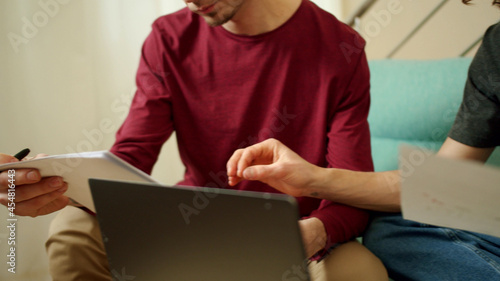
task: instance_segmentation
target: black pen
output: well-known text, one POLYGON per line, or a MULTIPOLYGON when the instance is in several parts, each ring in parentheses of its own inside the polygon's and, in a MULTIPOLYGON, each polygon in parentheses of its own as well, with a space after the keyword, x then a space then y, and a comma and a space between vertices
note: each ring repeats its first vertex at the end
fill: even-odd
POLYGON ((20 161, 24 158, 30 153, 30 149, 27 148, 22 150, 21 151, 14 155, 14 157, 18 159, 20 161))

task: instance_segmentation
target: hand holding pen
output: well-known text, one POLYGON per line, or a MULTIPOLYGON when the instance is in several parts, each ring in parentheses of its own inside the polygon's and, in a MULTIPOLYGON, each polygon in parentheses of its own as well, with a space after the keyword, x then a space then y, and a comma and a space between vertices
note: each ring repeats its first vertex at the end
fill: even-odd
MULTIPOLYGON (((64 181, 62 177, 46 177, 42 178, 39 171, 35 169, 18 169, 0 172, 0 203, 5 206, 13 202, 15 203, 15 215, 34 217, 51 213, 61 209, 68 205, 69 198, 63 195, 67 191, 68 185, 64 181), (13 195, 13 189, 15 190, 13 195)), ((19 161, 25 158, 30 153, 29 149, 24 149, 13 156, 0 153, 0 164, 19 161)))
POLYGON ((20 161, 24 159, 30 152, 30 150, 31 149, 27 148, 22 150, 13 156, 15 157, 15 158, 20 161))

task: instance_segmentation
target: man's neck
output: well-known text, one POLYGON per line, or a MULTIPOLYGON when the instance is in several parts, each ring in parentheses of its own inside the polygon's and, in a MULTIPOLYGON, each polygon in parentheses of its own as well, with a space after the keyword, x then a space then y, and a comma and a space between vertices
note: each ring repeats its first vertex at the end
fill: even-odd
POLYGON ((301 4, 302 0, 247 0, 245 2, 231 20, 221 26, 228 31, 235 34, 252 36, 272 31, 288 21, 297 10, 301 4))

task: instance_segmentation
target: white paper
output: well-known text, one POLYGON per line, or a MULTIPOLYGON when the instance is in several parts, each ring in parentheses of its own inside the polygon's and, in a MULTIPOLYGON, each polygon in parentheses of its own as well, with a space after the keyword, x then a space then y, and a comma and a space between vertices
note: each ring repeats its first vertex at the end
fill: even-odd
POLYGON ((401 148, 400 171, 402 176, 401 199, 403 218, 427 224, 467 230, 500 237, 500 169, 484 165, 480 163, 469 161, 462 161, 438 157, 420 149, 405 147, 401 148))
POLYGON ((88 181, 89 178, 94 178, 116 180, 159 183, 145 173, 139 170, 107 151, 98 151, 96 152, 90 152, 60 155, 52 156, 24 161, 0 165, 0 171, 23 168, 34 168, 38 169, 43 177, 52 176, 62 176, 64 181, 68 183, 68 189, 65 195, 83 205, 95 213, 95 209, 88 181))

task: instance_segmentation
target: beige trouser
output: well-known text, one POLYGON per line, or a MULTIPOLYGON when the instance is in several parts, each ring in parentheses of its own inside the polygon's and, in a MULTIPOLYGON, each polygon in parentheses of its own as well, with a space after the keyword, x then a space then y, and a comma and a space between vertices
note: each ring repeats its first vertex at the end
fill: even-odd
POLYGON ((49 233, 49 237, 46 243, 46 248, 49 259, 49 271, 54 281, 90 280, 94 281, 107 280, 112 280, 110 273, 99 226, 95 217, 76 207, 66 207, 54 218, 50 226, 49 233))
MULTIPOLYGON (((49 258, 49 269, 54 281, 91 280, 91 281, 112 280, 98 224, 96 218, 75 207, 66 207, 52 221, 49 232, 49 238, 46 243, 46 247, 49 258)), ((309 269, 312 280, 316 281, 343 280, 356 280, 369 281, 388 280, 386 271, 379 259, 358 242, 348 242, 336 248, 329 256, 319 263, 314 262, 309 265, 309 269)))

